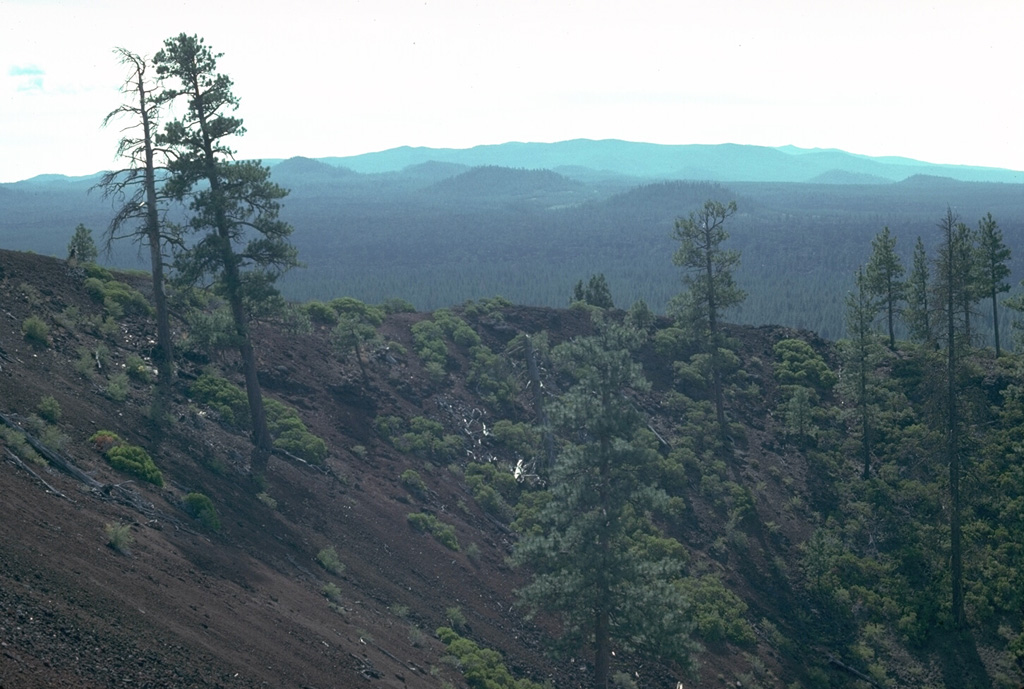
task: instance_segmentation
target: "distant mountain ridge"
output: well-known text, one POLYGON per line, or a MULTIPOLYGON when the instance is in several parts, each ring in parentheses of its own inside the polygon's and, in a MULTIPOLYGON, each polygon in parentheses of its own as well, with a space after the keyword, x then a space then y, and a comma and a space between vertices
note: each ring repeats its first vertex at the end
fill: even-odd
POLYGON ((850 153, 836 149, 803 149, 792 146, 773 147, 733 144, 668 145, 612 140, 576 139, 553 143, 532 143, 514 142, 461 149, 414 147, 405 146, 378 152, 345 157, 324 157, 318 161, 366 174, 397 172, 411 166, 427 163, 448 163, 470 167, 489 166, 564 171, 573 170, 633 177, 643 180, 666 179, 702 180, 724 182, 781 182, 874 183, 897 182, 919 173, 971 182, 1024 183, 1024 172, 975 166, 936 164, 899 157, 874 157, 850 153))

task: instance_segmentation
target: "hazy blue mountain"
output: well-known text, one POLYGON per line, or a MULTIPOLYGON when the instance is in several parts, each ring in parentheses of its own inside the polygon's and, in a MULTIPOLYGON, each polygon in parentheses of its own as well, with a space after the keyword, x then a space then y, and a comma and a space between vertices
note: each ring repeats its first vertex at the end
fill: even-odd
POLYGON ((802 149, 790 146, 776 148, 733 144, 707 145, 665 145, 622 141, 578 139, 554 143, 527 143, 515 142, 462 149, 406 147, 348 157, 319 159, 332 165, 344 166, 363 173, 395 172, 411 166, 432 161, 460 164, 472 167, 483 166, 540 169, 574 168, 646 179, 680 179, 726 181, 811 182, 821 175, 835 171, 874 176, 884 180, 897 181, 922 173, 948 177, 962 181, 1024 182, 1024 172, 981 167, 933 164, 900 157, 872 157, 848 153, 837 149, 802 149))

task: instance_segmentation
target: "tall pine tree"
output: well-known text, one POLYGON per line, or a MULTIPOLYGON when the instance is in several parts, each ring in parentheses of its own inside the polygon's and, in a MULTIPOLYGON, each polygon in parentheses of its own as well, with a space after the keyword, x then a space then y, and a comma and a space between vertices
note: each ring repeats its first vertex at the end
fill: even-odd
POLYGON ((991 302, 995 353, 997 357, 1001 355, 998 304, 998 295, 1009 291, 1010 287, 1006 280, 1011 273, 1007 264, 1011 254, 1010 249, 1004 243, 1002 233, 991 213, 987 213, 979 222, 978 236, 980 293, 991 302))
POLYGON ((680 244, 673 257, 673 262, 684 269, 683 283, 687 290, 681 297, 681 315, 694 330, 702 335, 711 363, 712 389, 720 435, 725 436, 727 432, 722 381, 722 367, 720 350, 723 345, 719 320, 722 312, 741 303, 747 295, 734 283, 732 271, 740 263, 739 251, 726 249, 722 246, 729 236, 724 227, 725 221, 737 212, 737 204, 733 201, 727 204, 708 199, 699 210, 690 213, 689 217, 676 219, 673 236, 680 244))
POLYGON ((642 440, 643 419, 628 394, 649 387, 630 351, 641 342, 637 330, 604 322, 596 334, 561 345, 551 352, 554 360, 575 382, 551 409, 552 421, 573 439, 558 456, 551 479, 550 498, 539 515, 538 522, 516 545, 512 561, 533 569, 533 580, 518 592, 529 610, 556 613, 563 623, 562 640, 570 649, 592 647, 594 656, 594 687, 608 688, 614 645, 626 650, 646 651, 688 663, 690 623, 686 614, 688 605, 671 581, 680 575, 682 563, 676 558, 651 555, 642 545, 644 536, 657 533, 647 514, 668 498, 656 485, 658 452, 642 440))
POLYGON ((905 285, 902 279, 905 271, 903 265, 895 250, 896 240, 887 226, 872 240, 872 253, 864 272, 865 281, 864 285, 870 294, 880 299, 885 310, 890 347, 895 349, 895 317, 904 298, 905 285))
POLYGON ((293 229, 278 217, 280 201, 288 192, 270 181, 270 170, 255 161, 234 162, 228 139, 244 134, 243 121, 229 114, 239 106, 229 77, 216 71, 219 54, 214 54, 201 38, 182 34, 166 41, 153 60, 167 97, 185 101, 185 114, 167 124, 158 142, 172 150, 166 189, 175 199, 186 200, 191 213, 186 228, 200 237, 176 257, 175 265, 183 281, 194 284, 211 277, 214 287, 225 297, 231 311, 233 334, 242 360, 254 445, 252 467, 254 474, 263 475, 273 446, 267 425, 249 324, 249 309, 277 294, 273 284, 282 272, 297 265, 296 251, 287 240, 293 229))

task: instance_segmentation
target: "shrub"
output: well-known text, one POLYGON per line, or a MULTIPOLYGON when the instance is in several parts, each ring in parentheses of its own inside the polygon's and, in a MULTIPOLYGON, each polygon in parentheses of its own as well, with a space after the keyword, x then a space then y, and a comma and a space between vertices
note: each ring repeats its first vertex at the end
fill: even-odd
POLYGON ((125 372, 131 379, 141 383, 150 383, 152 379, 151 367, 139 356, 135 354, 131 354, 126 358, 125 368, 125 372))
POLYGON ((320 550, 317 555, 317 561, 324 569, 333 574, 340 574, 344 572, 345 568, 333 546, 329 546, 320 550))
POLYGON ((322 594, 334 604, 339 604, 342 598, 341 594, 341 590, 337 585, 332 582, 329 582, 322 587, 322 594))
POLYGON ((37 411, 42 418, 52 423, 58 422, 63 414, 59 403, 50 395, 42 397, 37 407, 37 411))
POLYGON ((111 447, 105 452, 106 459, 114 469, 137 477, 142 480, 153 484, 159 487, 163 486, 162 474, 146 451, 142 447, 124 444, 119 444, 111 447))
MULTIPOLYGON (((273 439, 274 446, 313 464, 322 465, 329 452, 327 445, 322 439, 310 432, 293 408, 272 399, 264 399, 268 429, 273 439)), ((240 430, 248 430, 250 426, 248 401, 243 390, 226 379, 204 373, 191 387, 191 393, 194 398, 217 412, 225 423, 240 430)))
POLYGON ((400 479, 409 492, 421 499, 425 498, 427 494, 427 487, 420 475, 415 470, 407 469, 401 474, 400 479))
POLYGON ((519 487, 511 473, 498 471, 492 463, 474 463, 467 464, 465 475, 465 480, 474 498, 481 507, 492 514, 506 521, 511 520, 514 512, 506 500, 506 497, 514 503, 518 495, 519 487))
POLYGON ((199 521, 206 528, 213 531, 218 531, 221 525, 220 520, 212 501, 209 497, 204 494, 196 492, 189 492, 183 500, 183 506, 186 512, 199 521))
POLYGON ((454 551, 459 551, 460 547, 453 526, 442 521, 431 515, 423 513, 411 513, 407 515, 407 519, 412 526, 418 530, 429 533, 439 542, 446 547, 454 551))
POLYGON ((774 347, 774 352, 781 360, 776 366, 776 375, 779 382, 785 385, 797 385, 809 387, 821 390, 827 390, 833 387, 837 381, 837 376, 828 367, 824 360, 807 342, 797 339, 785 339, 779 341, 774 347))
POLYGON ((123 402, 127 399, 129 391, 129 380, 127 374, 123 372, 119 372, 110 377, 106 389, 106 396, 113 401, 119 403, 123 402))
POLYGON ((385 300, 378 307, 387 315, 399 313, 415 313, 416 310, 413 304, 404 299, 398 298, 393 298, 385 300))
POLYGON ((96 450, 104 454, 110 449, 116 445, 121 444, 122 440, 115 432, 107 430, 101 430, 94 433, 87 441, 93 445, 96 450))
POLYGON ((453 434, 444 434, 442 424, 423 417, 415 417, 409 421, 409 431, 394 439, 395 446, 400 450, 413 453, 426 458, 438 461, 451 461, 463 451, 463 442, 461 437, 453 434))
POLYGON ((107 546, 122 554, 127 554, 130 546, 133 541, 133 537, 130 525, 121 523, 107 523, 104 528, 104 532, 107 540, 107 546))
POLYGON ((366 304, 352 297, 341 297, 333 300, 328 304, 335 311, 339 318, 357 321, 376 327, 382 324, 386 313, 383 308, 366 304))
POLYGON ((322 325, 333 326, 338 323, 338 313, 327 304, 318 301, 314 301, 305 305, 305 311, 312 323, 322 325))
POLYGON ((257 499, 263 504, 272 510, 276 509, 278 504, 277 501, 266 492, 265 491, 257 494, 257 499))
POLYGON ((30 344, 37 347, 47 347, 49 344, 49 327, 39 317, 31 316, 24 320, 21 327, 24 339, 30 344))
POLYGON ((502 655, 495 650, 482 648, 470 639, 463 638, 455 631, 448 627, 441 627, 436 630, 437 637, 447 646, 447 651, 456 659, 456 665, 464 675, 467 685, 472 689, 542 689, 542 685, 537 684, 525 679, 515 679, 504 664, 502 655))
POLYGON ((446 608, 446 617, 452 628, 460 631, 465 629, 467 624, 466 617, 459 606, 454 606, 446 608))

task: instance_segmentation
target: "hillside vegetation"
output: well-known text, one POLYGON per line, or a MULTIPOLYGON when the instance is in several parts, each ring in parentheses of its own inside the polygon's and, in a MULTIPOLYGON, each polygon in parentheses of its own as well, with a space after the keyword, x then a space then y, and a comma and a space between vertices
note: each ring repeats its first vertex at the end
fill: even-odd
MULTIPOLYGON (((553 410, 577 383, 557 345, 585 341, 607 322, 633 323, 643 333, 627 351, 650 385, 633 383, 621 398, 642 423, 630 434, 668 500, 650 511, 650 525, 630 536, 642 552, 674 563, 670 583, 688 622, 692 672, 666 654, 643 652, 638 639, 614 641, 613 681, 621 686, 868 687, 1018 687, 1024 670, 1023 591, 1022 358, 966 349, 956 385, 961 427, 964 624, 958 628, 950 592, 949 472, 944 448, 941 351, 900 340, 892 350, 875 341, 870 360, 872 445, 865 475, 862 416, 849 347, 789 328, 725 325, 719 355, 728 425, 725 437, 717 431, 707 357, 696 335, 668 320, 577 304, 571 309, 520 307, 496 298, 424 314, 396 301, 373 308, 351 298, 289 306, 254 325, 260 375, 276 446, 264 476, 251 475, 239 357, 219 333, 217 300, 187 322, 175 319, 176 369, 169 405, 153 417, 153 331, 145 276, 103 273, 44 257, 0 250, 0 411, 5 421, 0 439, 0 684, 13 687, 152 686, 522 686, 528 681, 559 687, 590 686, 589 651, 560 643, 572 638, 553 609, 528 619, 516 593, 531 581, 532 567, 509 564, 519 542, 543 521, 543 504, 551 498, 548 443, 537 421, 537 381, 553 410), (539 366, 529 373, 526 338, 539 366)), ((586 439, 559 429, 550 445, 557 455, 586 439)))

